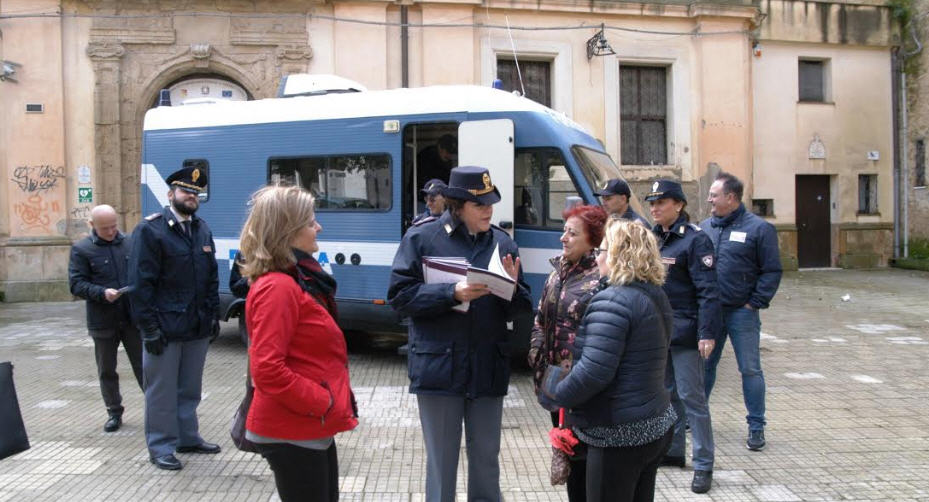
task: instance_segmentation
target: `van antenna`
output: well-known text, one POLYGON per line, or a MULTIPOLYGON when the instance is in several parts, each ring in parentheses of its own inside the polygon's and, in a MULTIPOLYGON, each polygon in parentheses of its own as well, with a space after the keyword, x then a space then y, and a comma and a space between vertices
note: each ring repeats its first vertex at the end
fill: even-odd
POLYGON ((511 44, 511 48, 513 55, 515 66, 516 66, 517 74, 520 85, 522 96, 525 97, 526 93, 518 61, 515 43, 513 39, 508 18, 506 15, 505 18, 507 29, 507 33, 511 44))

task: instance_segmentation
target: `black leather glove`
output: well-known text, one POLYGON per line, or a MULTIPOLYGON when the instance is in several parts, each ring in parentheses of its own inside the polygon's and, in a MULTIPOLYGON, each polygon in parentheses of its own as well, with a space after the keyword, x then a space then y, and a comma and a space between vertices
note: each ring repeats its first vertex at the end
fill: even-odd
POLYGON ((149 353, 156 356, 161 355, 164 351, 165 346, 167 342, 163 333, 160 330, 156 329, 144 333, 142 337, 144 348, 149 353))
POLYGON ((219 320, 214 320, 211 327, 210 343, 211 343, 219 336, 220 332, 220 324, 219 320))

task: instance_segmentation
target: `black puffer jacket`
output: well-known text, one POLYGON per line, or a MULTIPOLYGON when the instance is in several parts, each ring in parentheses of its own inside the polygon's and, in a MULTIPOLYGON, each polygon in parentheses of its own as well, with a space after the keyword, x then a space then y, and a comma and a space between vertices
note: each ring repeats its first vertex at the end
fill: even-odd
POLYGON ((577 336, 575 363, 570 373, 559 382, 561 369, 552 366, 544 383, 547 394, 559 405, 568 408, 569 423, 578 427, 605 426, 627 423, 655 417, 665 413, 669 405, 669 395, 664 385, 665 369, 673 320, 671 307, 664 292, 659 286, 637 282, 621 286, 606 286, 592 298, 577 336))

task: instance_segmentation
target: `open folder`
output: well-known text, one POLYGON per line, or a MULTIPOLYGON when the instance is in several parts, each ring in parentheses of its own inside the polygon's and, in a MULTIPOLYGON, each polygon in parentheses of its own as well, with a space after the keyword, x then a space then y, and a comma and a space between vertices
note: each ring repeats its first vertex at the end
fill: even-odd
MULTIPOLYGON (((454 283, 465 281, 471 284, 486 284, 491 293, 507 301, 511 300, 516 288, 516 281, 509 277, 504 268, 499 255, 499 246, 496 246, 487 269, 472 266, 465 258, 457 257, 423 257, 423 268, 424 280, 427 284, 440 283, 454 283)), ((469 302, 464 302, 452 308, 460 312, 468 312, 469 302)))

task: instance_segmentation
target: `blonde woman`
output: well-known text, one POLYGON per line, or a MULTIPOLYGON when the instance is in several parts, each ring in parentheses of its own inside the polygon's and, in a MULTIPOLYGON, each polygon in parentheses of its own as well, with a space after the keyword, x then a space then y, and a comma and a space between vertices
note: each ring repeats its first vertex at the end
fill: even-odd
POLYGON ((655 238, 642 224, 612 218, 608 223, 601 247, 597 249, 597 263, 601 277, 600 291, 591 299, 577 336, 576 345, 582 347, 569 374, 557 366, 550 366, 543 381, 544 395, 556 405, 569 409, 567 419, 576 435, 588 446, 586 487, 588 501, 653 501, 656 470, 670 442, 676 417, 664 384, 665 368, 672 325, 672 309, 661 287, 666 275, 655 238))
POLYGON ((335 282, 311 255, 318 250, 317 235, 323 229, 315 220, 313 195, 299 187, 268 186, 252 196, 252 208, 241 235, 241 272, 251 283, 246 304, 246 322, 250 336, 249 365, 255 391, 246 423, 246 438, 260 445, 260 452, 272 469, 281 501, 338 501, 338 466, 334 435, 357 426, 356 412, 349 380, 346 346, 342 332, 336 323, 335 282))

